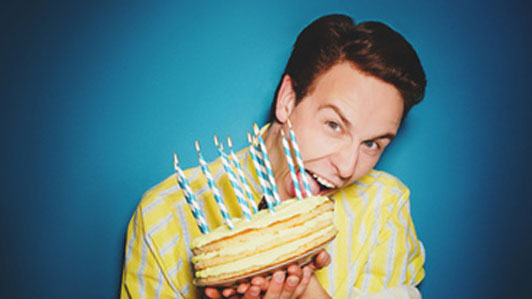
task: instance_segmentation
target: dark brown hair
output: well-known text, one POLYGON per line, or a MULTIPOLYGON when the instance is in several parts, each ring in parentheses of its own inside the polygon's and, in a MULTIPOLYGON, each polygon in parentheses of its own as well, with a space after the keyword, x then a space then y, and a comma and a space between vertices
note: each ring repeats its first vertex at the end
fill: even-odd
POLYGON ((401 35, 383 23, 377 22, 363 22, 356 25, 352 19, 345 15, 329 15, 317 19, 304 29, 298 36, 289 59, 274 96, 271 112, 271 121, 276 120, 275 113, 277 97, 284 75, 289 75, 296 95, 296 106, 310 90, 315 79, 336 64, 341 62, 348 61, 352 63, 360 70, 395 86, 399 91, 404 101, 403 120, 412 106, 420 102, 424 96, 426 84, 425 74, 415 50, 401 35))

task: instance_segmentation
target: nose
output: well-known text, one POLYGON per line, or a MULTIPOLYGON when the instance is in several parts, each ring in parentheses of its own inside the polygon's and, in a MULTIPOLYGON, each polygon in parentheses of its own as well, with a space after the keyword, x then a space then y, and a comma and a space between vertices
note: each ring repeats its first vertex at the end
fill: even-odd
POLYGON ((345 144, 335 153, 331 156, 331 161, 333 165, 337 170, 337 174, 342 180, 346 180, 350 178, 354 173, 358 159, 359 149, 355 142, 350 142, 345 144))

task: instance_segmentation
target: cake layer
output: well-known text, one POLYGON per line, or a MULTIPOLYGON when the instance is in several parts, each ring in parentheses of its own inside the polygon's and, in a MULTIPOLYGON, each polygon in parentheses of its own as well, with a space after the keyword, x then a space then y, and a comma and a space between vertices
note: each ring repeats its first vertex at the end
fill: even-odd
POLYGON ((332 210, 334 205, 327 197, 316 196, 302 200, 293 199, 285 201, 279 206, 275 207, 275 213, 272 213, 268 210, 262 210, 252 216, 252 221, 248 221, 242 218, 234 219, 234 229, 230 230, 227 226, 223 225, 217 228, 208 234, 197 237, 192 241, 191 248, 194 254, 197 255, 221 249, 226 246, 228 242, 233 243, 245 242, 248 238, 260 237, 270 234, 285 228, 285 220, 300 218, 295 222, 302 222, 311 218, 314 210, 332 210))
POLYGON ((316 210, 308 214, 314 215, 308 220, 300 222, 296 222, 297 218, 293 220, 287 221, 283 227, 279 226, 279 230, 271 233, 265 233, 261 234, 260 238, 248 238, 240 242, 235 242, 227 245, 220 249, 199 255, 191 258, 196 270, 201 270, 207 267, 212 267, 227 263, 253 255, 264 252, 279 246, 307 236, 318 230, 320 230, 328 226, 334 226, 333 219, 334 214, 332 210, 324 212, 316 210))
POLYGON ((233 220, 234 227, 231 231, 227 226, 223 225, 205 235, 200 236, 193 240, 191 248, 194 254, 193 261, 195 272, 195 283, 202 285, 210 285, 246 275, 292 261, 333 239, 337 233, 334 223, 334 202, 324 196, 316 196, 301 200, 293 199, 288 200, 276 207, 273 213, 268 210, 263 210, 253 215, 251 221, 241 218, 233 220))
POLYGON ((201 271, 197 271, 195 282, 204 285, 215 284, 218 282, 238 277, 257 271, 271 267, 302 255, 320 246, 333 239, 337 233, 335 226, 326 226, 326 227, 301 239, 279 246, 270 250, 225 264, 205 269, 201 271))

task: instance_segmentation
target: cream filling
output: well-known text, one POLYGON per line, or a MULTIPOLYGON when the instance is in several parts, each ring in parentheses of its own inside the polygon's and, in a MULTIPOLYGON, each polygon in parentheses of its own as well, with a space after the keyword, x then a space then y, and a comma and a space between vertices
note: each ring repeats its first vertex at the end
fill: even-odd
POLYGON ((193 240, 191 244, 191 248, 194 249, 217 240, 237 234, 245 230, 252 229, 258 229, 267 227, 273 223, 284 220, 299 214, 303 214, 307 213, 328 200, 328 198, 323 196, 314 196, 302 200, 290 199, 282 202, 280 206, 275 207, 275 213, 273 214, 268 210, 262 210, 257 213, 252 215, 252 221, 248 221, 243 218, 239 218, 233 219, 234 229, 230 230, 226 225, 221 225, 209 233, 198 237, 193 240))
POLYGON ((254 251, 258 248, 264 247, 265 244, 271 243, 277 239, 282 239, 291 236, 305 235, 306 233, 314 230, 318 223, 329 220, 332 225, 334 213, 330 211, 319 216, 298 226, 279 231, 273 234, 264 235, 258 238, 244 242, 238 243, 233 246, 225 247, 219 250, 201 254, 192 258, 192 262, 195 263, 199 261, 210 259, 219 256, 234 256, 246 252, 250 252, 254 251))
POLYGON ((280 246, 259 254, 248 257, 229 263, 209 268, 196 272, 196 278, 202 278, 216 276, 223 274, 239 272, 246 269, 253 267, 270 265, 283 256, 310 242, 314 239, 335 230, 335 226, 331 225, 324 228, 306 237, 280 246))

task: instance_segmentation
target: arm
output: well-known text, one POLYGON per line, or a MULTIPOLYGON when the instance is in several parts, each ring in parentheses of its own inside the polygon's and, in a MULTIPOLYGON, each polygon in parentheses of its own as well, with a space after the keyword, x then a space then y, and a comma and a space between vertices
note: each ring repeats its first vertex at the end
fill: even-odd
POLYGON ((424 277, 425 273, 423 267, 425 259, 425 253, 422 244, 418 241, 410 213, 409 191, 407 189, 396 202, 393 206, 390 216, 379 233, 378 239, 375 246, 372 249, 363 273, 357 279, 352 293, 358 295, 354 298, 366 298, 365 295, 383 291, 386 292, 387 288, 399 286, 407 286, 403 289, 408 290, 418 285, 424 277))
POLYGON ((310 282, 308 286, 303 294, 300 298, 309 298, 309 299, 313 298, 317 298, 328 299, 332 298, 323 288, 317 279, 315 275, 312 275, 310 282))
POLYGON ((151 244, 149 237, 146 233, 143 219, 140 207, 135 213, 128 227, 125 254, 125 258, 122 277, 121 290, 120 298, 182 298, 180 293, 176 291, 169 279, 165 270, 161 265, 160 259, 151 244))

